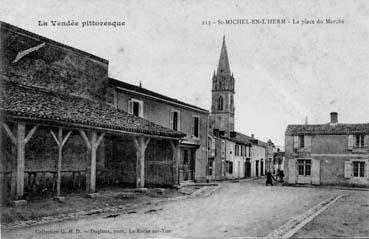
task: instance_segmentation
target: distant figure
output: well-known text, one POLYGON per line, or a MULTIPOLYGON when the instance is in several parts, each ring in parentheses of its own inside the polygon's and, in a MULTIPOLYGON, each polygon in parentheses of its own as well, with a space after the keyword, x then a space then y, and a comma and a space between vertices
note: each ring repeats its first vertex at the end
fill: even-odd
POLYGON ((280 170, 279 172, 280 182, 284 183, 282 182, 284 182, 283 177, 284 179, 284 174, 283 170, 280 170))
POLYGON ((276 180, 273 176, 271 172, 269 170, 266 174, 267 179, 266 181, 266 185, 267 187, 270 183, 271 186, 273 186, 273 184, 272 180, 276 180))

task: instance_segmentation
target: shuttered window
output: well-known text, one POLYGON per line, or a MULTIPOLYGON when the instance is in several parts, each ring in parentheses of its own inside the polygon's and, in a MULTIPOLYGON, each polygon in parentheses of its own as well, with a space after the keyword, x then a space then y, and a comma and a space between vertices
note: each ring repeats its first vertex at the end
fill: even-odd
POLYGON ((353 173, 354 177, 364 177, 365 173, 364 172, 365 166, 365 162, 361 161, 354 161, 353 164, 353 173))
POLYGON ((199 134, 200 120, 198 116, 193 116, 192 132, 192 134, 195 138, 199 138, 199 134))
POLYGON ((358 148, 363 148, 364 146, 364 135, 355 135, 355 147, 358 148))
POLYGON ((180 130, 180 115, 179 111, 173 110, 170 113, 170 128, 174 130, 180 130))
POLYGON ((310 176, 311 174, 311 161, 310 159, 306 160, 304 159, 300 159, 297 161, 298 167, 298 175, 303 176, 310 176))
POLYGON ((132 99, 128 101, 128 113, 139 117, 143 117, 143 101, 134 99, 132 99))

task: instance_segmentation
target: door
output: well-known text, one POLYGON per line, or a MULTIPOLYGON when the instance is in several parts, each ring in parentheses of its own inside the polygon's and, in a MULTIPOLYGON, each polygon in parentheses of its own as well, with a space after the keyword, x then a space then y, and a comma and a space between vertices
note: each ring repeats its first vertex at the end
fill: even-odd
POLYGON ((255 163, 255 176, 258 177, 259 175, 259 160, 256 160, 255 163))
POLYGON ((240 165, 240 161, 238 161, 237 166, 238 168, 237 173, 237 177, 240 178, 240 173, 241 169, 240 165))
POLYGON ((183 180, 185 181, 194 179, 195 167, 195 154, 196 150, 194 149, 183 149, 183 157, 182 166, 183 180))
POLYGON ((245 165, 245 177, 250 177, 251 175, 251 166, 250 159, 247 159, 245 165))
POLYGON ((261 164, 260 167, 260 175, 263 176, 264 174, 264 162, 262 159, 260 163, 261 164))

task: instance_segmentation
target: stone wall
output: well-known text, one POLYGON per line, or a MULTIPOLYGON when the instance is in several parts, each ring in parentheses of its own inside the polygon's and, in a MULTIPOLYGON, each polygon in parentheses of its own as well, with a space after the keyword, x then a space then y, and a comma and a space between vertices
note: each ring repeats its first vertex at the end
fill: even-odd
POLYGON ((10 79, 25 84, 48 88, 65 93, 77 95, 84 97, 112 102, 112 95, 107 91, 108 81, 108 61, 90 54, 56 42, 29 32, 1 22, 1 49, 0 49, 2 60, 0 69, 2 75, 6 76, 10 79), (19 58, 20 55, 24 55, 23 57, 19 58))

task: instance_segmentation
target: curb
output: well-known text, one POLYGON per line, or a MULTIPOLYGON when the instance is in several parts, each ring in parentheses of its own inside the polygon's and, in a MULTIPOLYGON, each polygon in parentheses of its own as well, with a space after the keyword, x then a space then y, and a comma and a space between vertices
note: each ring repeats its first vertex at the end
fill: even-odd
POLYGON ((192 194, 188 195, 170 198, 154 199, 150 201, 131 205, 122 205, 97 209, 93 209, 88 211, 80 211, 71 213, 61 214, 55 216, 51 216, 43 217, 37 220, 20 221, 13 223, 5 224, 7 223, 2 224, 1 227, 2 230, 11 230, 46 224, 51 223, 59 222, 67 220, 74 220, 84 218, 95 215, 101 215, 114 212, 115 213, 120 212, 124 212, 128 214, 130 211, 135 210, 143 206, 161 203, 164 202, 177 201, 203 196, 201 197, 206 197, 211 195, 220 188, 220 185, 216 186, 217 187, 211 186, 207 187, 203 187, 193 192, 192 194), (208 193, 204 190, 208 188, 213 188, 208 193), (202 194, 203 191, 206 193, 202 194))
POLYGON ((285 184, 285 186, 296 187, 313 188, 329 189, 342 190, 362 191, 369 191, 369 188, 365 187, 349 187, 337 186, 313 185, 307 185, 289 184, 285 184))
POLYGON ((289 238, 291 237, 303 227, 317 216, 324 211, 332 204, 342 197, 342 195, 336 195, 324 200, 308 210, 304 213, 298 216, 291 219, 286 223, 281 226, 266 236, 264 239, 277 238, 289 238))

